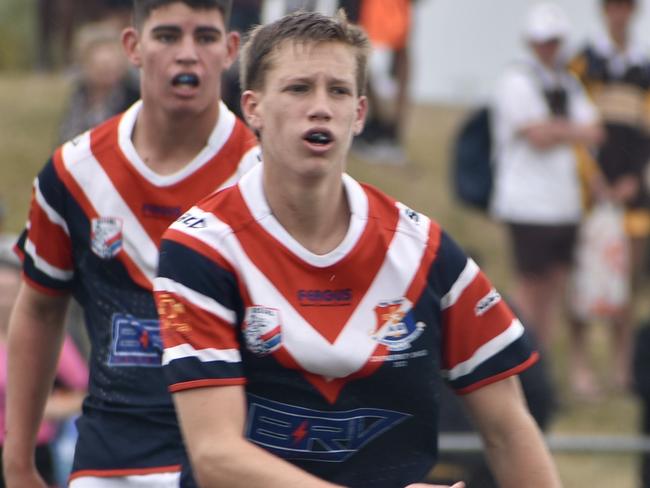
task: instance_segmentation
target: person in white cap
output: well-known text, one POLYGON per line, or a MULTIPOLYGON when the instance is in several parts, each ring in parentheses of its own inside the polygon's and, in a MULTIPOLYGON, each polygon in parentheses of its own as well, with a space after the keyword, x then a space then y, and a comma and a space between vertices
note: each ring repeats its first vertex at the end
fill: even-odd
POLYGON ((569 21, 560 7, 553 3, 538 3, 530 9, 524 23, 523 39, 529 48, 528 59, 510 65, 499 80, 493 100, 492 125, 495 156, 495 179, 490 208, 492 215, 507 225, 512 249, 516 282, 513 300, 525 323, 532 327, 542 347, 549 347, 555 312, 561 301, 572 259, 577 228, 582 215, 581 187, 579 179, 579 149, 595 144, 603 137, 598 114, 579 83, 568 71, 563 61, 562 48, 570 29, 569 21))

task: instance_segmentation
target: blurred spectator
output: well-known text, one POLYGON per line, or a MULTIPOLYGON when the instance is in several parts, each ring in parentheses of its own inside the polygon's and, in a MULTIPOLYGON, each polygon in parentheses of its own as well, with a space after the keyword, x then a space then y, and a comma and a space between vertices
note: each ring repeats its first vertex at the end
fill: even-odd
MULTIPOLYGON (((233 2, 230 21, 230 29, 240 33, 243 40, 246 36, 246 34, 252 27, 261 23, 261 15, 262 5, 264 0, 238 0, 233 2)), ((241 111, 240 102, 241 92, 239 82, 239 63, 237 59, 234 64, 224 73, 224 81, 222 87, 222 99, 226 104, 238 117, 243 119, 241 111)))
POLYGON ((73 60, 73 42, 76 30, 87 22, 105 21, 120 29, 128 24, 131 11, 132 0, 36 0, 36 65, 39 70, 49 70, 62 65, 66 67, 70 65, 73 60))
POLYGON ((368 93, 371 110, 363 132, 355 142, 355 151, 360 158, 373 162, 398 165, 406 163, 406 156, 402 146, 403 126, 408 108, 408 89, 410 69, 408 52, 411 23, 411 8, 412 0, 361 0, 358 7, 359 23, 367 33, 373 46, 373 50, 369 60, 369 79, 368 93))
POLYGON ((495 156, 495 178, 491 204, 492 215, 507 224, 513 253, 516 282, 513 300, 524 322, 532 325, 542 347, 549 347, 555 312, 562 300, 572 259, 577 227, 582 215, 581 189, 579 180, 577 146, 597 143, 602 135, 597 112, 579 83, 568 71, 562 61, 561 48, 569 29, 569 22, 564 12, 554 2, 533 5, 527 15, 523 35, 529 50, 528 58, 509 67, 499 81, 493 102, 492 120, 495 156))
MULTIPOLYGON (((598 163, 610 186, 612 197, 626 207, 625 223, 631 249, 632 295, 631 302, 611 319, 612 344, 614 355, 613 382, 616 387, 620 388, 629 386, 631 340, 634 320, 634 295, 644 274, 650 224, 650 198, 644 174, 647 170, 650 156, 649 132, 650 124, 650 58, 644 49, 630 37, 630 29, 637 5, 636 0, 601 0, 606 33, 588 43, 572 63, 571 67, 587 88, 600 111, 606 130, 606 137, 596 152, 598 163)), ((580 391, 589 393, 598 389, 586 359, 586 323, 574 319, 571 330, 572 356, 574 360, 574 371, 579 373, 574 386, 580 391)))
POLYGON ((137 82, 129 71, 129 66, 121 45, 119 31, 108 25, 89 25, 80 30, 76 49, 79 68, 78 76, 74 83, 74 87, 60 126, 60 142, 64 142, 118 113, 123 111, 139 98, 139 91, 137 82))
MULTIPOLYGON (((60 358, 55 385, 47 402, 43 422, 37 436, 36 460, 37 468, 49 486, 55 486, 58 477, 57 468, 52 455, 51 447, 57 433, 58 424, 79 412, 87 385, 88 375, 87 365, 75 347, 73 342, 70 338, 66 338, 60 358)), ((7 330, 10 313, 21 283, 21 270, 19 261, 14 255, 13 259, 0 258, 0 426, 0 445, 4 440, 4 410, 7 378, 6 363, 7 352, 6 347, 7 330)), ((4 486, 4 479, 0 477, 0 486, 4 486)))

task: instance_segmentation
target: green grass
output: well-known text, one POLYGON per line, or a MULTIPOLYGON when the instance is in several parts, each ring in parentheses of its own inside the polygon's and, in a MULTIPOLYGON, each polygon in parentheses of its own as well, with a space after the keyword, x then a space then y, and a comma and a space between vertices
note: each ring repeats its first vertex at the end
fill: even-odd
MULTIPOLYGON (((434 217, 467 249, 479 258, 482 266, 501 290, 507 293, 511 291, 507 246, 501 227, 481 215, 459 207, 450 196, 447 163, 449 137, 463 116, 463 111, 452 107, 428 106, 414 109, 409 124, 407 141, 410 163, 404 167, 379 166, 351 160, 349 172, 359 179, 376 185, 412 207, 434 217)), ((67 83, 62 77, 9 74, 0 72, 0 146, 3 152, 0 167, 0 195, 10 207, 7 229, 18 233, 25 221, 30 197, 32 180, 55 146, 58 121, 67 95, 67 83)), ((557 343, 552 351, 550 363, 562 395, 562 406, 552 429, 554 433, 636 434, 637 430, 638 408, 634 398, 626 395, 611 395, 598 404, 586 405, 571 401, 566 395, 566 346, 562 327, 558 327, 557 343)), ((636 486, 636 457, 629 455, 562 454, 556 456, 566 488, 632 488, 636 486)), ((607 340, 604 327, 593 327, 592 332, 593 351, 601 372, 607 369, 607 340)))

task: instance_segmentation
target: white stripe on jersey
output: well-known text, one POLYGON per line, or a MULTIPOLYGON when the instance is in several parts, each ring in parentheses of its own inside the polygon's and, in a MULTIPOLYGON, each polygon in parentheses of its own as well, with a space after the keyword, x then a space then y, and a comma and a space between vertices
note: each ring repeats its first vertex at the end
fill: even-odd
POLYGON ((70 270, 66 270, 53 266, 37 254, 35 245, 30 239, 26 239, 24 247, 25 253, 31 257, 35 266, 38 270, 55 279, 63 281, 68 281, 72 279, 74 273, 70 270))
POLYGON ((507 347, 523 335, 524 331, 524 327, 519 320, 514 318, 509 327, 500 334, 478 348, 472 357, 458 364, 450 370, 443 372, 448 378, 451 381, 455 380, 472 372, 481 364, 507 347))
POLYGON ((67 224, 60 214, 53 209, 46 200, 42 193, 40 189, 40 183, 38 178, 36 178, 34 184, 35 195, 35 199, 39 206, 44 212, 52 223, 62 228, 66 235, 70 236, 70 233, 67 224))
MULTIPOLYGON (((193 209, 189 213, 196 219, 205 218, 205 225, 189 227, 177 222, 172 227, 203 242, 218 251, 241 275, 253 303, 280 310, 282 314, 282 344, 305 371, 331 378, 340 378, 355 373, 365 366, 378 344, 371 336, 379 326, 375 309, 381 302, 403 298, 420 266, 428 241, 422 236, 428 236, 430 220, 423 217, 417 225, 417 232, 413 231, 413 222, 404 212, 400 212, 400 222, 383 263, 368 290, 333 344, 327 340, 293 308, 271 281, 257 268, 246 254, 229 226, 212 214, 193 209)), ((348 196, 353 192, 365 192, 359 185, 348 187, 348 196)), ((361 199, 350 198, 351 204, 361 199)), ((281 242, 282 236, 274 235, 281 242)))
POLYGON ((119 216, 123 221, 123 249, 144 275, 152 282, 155 277, 158 259, 158 248, 112 183, 110 178, 90 150, 90 138, 88 132, 76 140, 76 144, 68 143, 64 145, 62 153, 64 165, 81 189, 96 211, 100 216, 115 217, 119 216))
POLYGON ((479 266, 469 257, 465 266, 465 267, 455 282, 450 289, 441 299, 441 309, 443 310, 450 307, 455 304, 463 292, 471 283, 479 272, 479 266))
POLYGON ((236 320, 236 313, 230 309, 226 308, 215 300, 191 289, 182 284, 167 278, 156 277, 154 281, 154 291, 165 291, 170 292, 178 296, 182 297, 195 306, 216 316, 228 324, 234 325, 236 320))
POLYGON ((236 363, 241 362, 241 356, 238 349, 221 349, 209 348, 198 350, 194 349, 190 344, 182 344, 165 349, 162 356, 162 365, 164 366, 177 359, 191 358, 195 358, 203 362, 221 361, 231 363, 236 363))

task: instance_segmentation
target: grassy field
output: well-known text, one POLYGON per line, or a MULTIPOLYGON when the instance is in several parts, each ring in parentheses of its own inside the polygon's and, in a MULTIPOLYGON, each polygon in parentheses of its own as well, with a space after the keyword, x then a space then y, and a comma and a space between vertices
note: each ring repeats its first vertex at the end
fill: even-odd
MULTIPOLYGON (((395 196, 406 204, 435 218, 467 249, 480 258, 482 266, 502 291, 509 292, 508 254, 501 228, 480 215, 459 207, 449 193, 447 162, 449 136, 463 116, 462 110, 450 107, 427 106, 414 109, 409 123, 408 142, 409 165, 402 167, 379 166, 352 160, 349 170, 358 179, 372 183, 395 196)), ((2 149, 0 165, 0 196, 9 207, 7 230, 18 232, 24 223, 30 196, 32 180, 56 144, 56 128, 67 94, 67 82, 59 76, 18 75, 0 72, 0 145, 2 149)), ((610 395, 598 404, 579 404, 566 395, 563 327, 559 327, 557 343, 551 352, 551 364, 561 395, 561 407, 552 429, 552 433, 605 434, 636 434, 638 409, 634 398, 625 394, 610 395)), ((636 488, 637 458, 631 455, 557 454, 556 458, 566 488, 636 488)), ((603 327, 595 327, 592 331, 593 352, 603 375, 607 369, 607 336, 603 327)))

